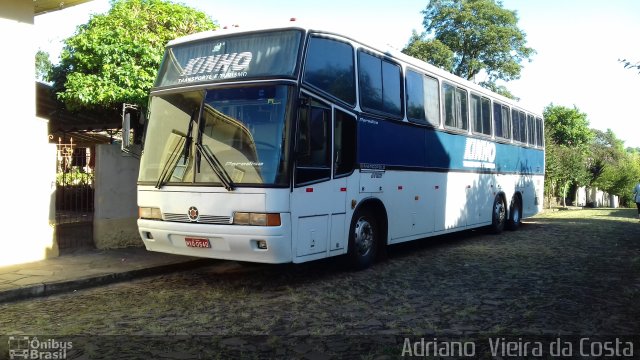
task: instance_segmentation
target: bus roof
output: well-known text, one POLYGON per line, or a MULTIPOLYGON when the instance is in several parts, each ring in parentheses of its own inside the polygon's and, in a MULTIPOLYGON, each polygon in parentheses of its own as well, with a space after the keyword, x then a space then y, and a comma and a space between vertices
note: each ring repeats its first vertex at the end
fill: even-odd
POLYGON ((401 64, 409 66, 461 86, 465 87, 474 92, 487 96, 491 96, 496 100, 512 107, 527 111, 538 117, 542 117, 538 111, 527 110, 528 108, 518 101, 503 96, 479 85, 419 59, 407 55, 387 44, 386 45, 366 43, 343 33, 333 30, 327 29, 321 26, 313 26, 307 23, 299 22, 292 18, 289 23, 257 27, 245 27, 235 26, 219 29, 201 32, 177 38, 168 42, 167 47, 190 42, 238 34, 242 34, 274 30, 300 30, 309 33, 319 33, 337 36, 348 39, 365 47, 397 60, 401 64))

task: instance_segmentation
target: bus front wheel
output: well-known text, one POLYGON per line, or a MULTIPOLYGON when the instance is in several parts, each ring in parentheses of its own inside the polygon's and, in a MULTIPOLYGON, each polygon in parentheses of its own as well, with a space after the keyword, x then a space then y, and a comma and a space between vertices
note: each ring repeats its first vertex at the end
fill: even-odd
POLYGON ((496 195, 492 209, 492 221, 491 230, 497 234, 501 233, 504 229, 506 221, 506 209, 505 202, 501 195, 496 195))
POLYGON ((379 237, 378 224, 375 217, 370 211, 364 209, 362 210, 357 210, 352 220, 349 233, 349 247, 348 254, 350 265, 355 269, 364 269, 372 265, 376 257, 377 251, 379 244, 379 237))

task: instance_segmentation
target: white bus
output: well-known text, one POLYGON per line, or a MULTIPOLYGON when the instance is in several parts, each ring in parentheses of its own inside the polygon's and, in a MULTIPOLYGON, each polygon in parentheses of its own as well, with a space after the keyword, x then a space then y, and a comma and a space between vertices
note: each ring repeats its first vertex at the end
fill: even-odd
POLYGON ((258 30, 211 31, 188 36, 170 42, 151 93, 138 183, 139 231, 147 250, 202 257, 268 263, 303 262, 345 254, 356 268, 366 268, 389 245, 457 231, 487 226, 499 233, 505 227, 517 228, 522 218, 536 215, 542 208, 544 168, 543 123, 541 116, 511 101, 463 79, 395 51, 369 46, 343 35, 294 25, 258 30))

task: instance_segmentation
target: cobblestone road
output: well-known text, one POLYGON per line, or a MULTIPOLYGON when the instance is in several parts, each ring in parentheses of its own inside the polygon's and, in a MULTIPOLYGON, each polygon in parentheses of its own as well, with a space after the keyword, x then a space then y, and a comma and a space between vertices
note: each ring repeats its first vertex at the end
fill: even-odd
MULTIPOLYGON (((525 221, 519 231, 493 235, 478 230, 391 247, 388 260, 364 271, 354 272, 345 269, 335 260, 296 265, 269 266, 229 262, 192 271, 148 278, 46 298, 0 305, 0 334, 115 335, 222 335, 231 347, 248 347, 246 337, 250 335, 268 342, 274 338, 316 336, 326 339, 343 335, 378 337, 402 335, 447 338, 501 335, 525 336, 616 335, 640 335, 640 222, 633 218, 635 210, 580 210, 546 213, 525 221)), ((297 353, 312 358, 314 347, 298 344, 297 353)))

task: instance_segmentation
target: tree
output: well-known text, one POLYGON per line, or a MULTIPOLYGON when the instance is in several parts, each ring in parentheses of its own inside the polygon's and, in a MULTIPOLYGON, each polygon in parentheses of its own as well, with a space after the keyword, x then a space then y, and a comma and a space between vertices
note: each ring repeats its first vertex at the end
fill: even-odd
POLYGON ((624 156, 625 158, 624 141, 618 139, 611 129, 609 129, 605 132, 595 129, 591 129, 594 136, 589 145, 590 153, 588 163, 588 169, 591 175, 591 184, 607 191, 602 185, 598 183, 601 176, 607 167, 616 166, 624 156))
POLYGON ((431 0, 423 12, 424 16, 423 24, 426 30, 424 36, 413 36, 403 52, 442 67, 441 59, 429 57, 434 53, 439 56, 445 54, 440 44, 448 48, 453 54, 453 73, 470 81, 483 70, 486 74, 490 83, 499 80, 507 81, 519 78, 523 60, 528 60, 536 51, 526 46, 526 34, 517 27, 518 18, 515 11, 504 9, 500 1, 488 0, 431 0), (421 51, 425 48, 430 51, 421 51))
POLYGON ((594 130, 595 136, 591 144, 590 170, 592 178, 592 185, 609 193, 619 195, 621 203, 626 204, 631 203, 631 190, 640 176, 640 157, 637 152, 633 150, 629 151, 624 149, 624 141, 618 139, 612 131, 609 129, 605 132, 594 130))
POLYGON ((424 35, 419 34, 414 30, 407 46, 402 51, 404 53, 414 57, 428 62, 433 65, 450 72, 454 72, 454 54, 452 50, 437 39, 424 40, 424 35))
POLYGON ((511 93, 506 86, 496 84, 496 82, 492 81, 484 81, 479 83, 479 85, 483 86, 483 87, 503 96, 516 101, 519 101, 520 99, 511 93))
POLYGON ((153 83, 162 58, 164 47, 169 40, 185 35, 215 28, 214 22, 204 13, 180 4, 176 4, 163 0, 112 0, 110 12, 102 15, 94 15, 87 24, 79 26, 73 36, 65 40, 65 46, 61 54, 61 63, 53 69, 54 89, 67 108, 74 110, 89 108, 118 109, 123 102, 146 106, 148 93, 153 83))
POLYGON ((547 196, 560 195, 564 206, 568 191, 572 185, 582 186, 589 184, 590 176, 587 170, 588 156, 588 145, 594 135, 588 127, 589 123, 585 114, 580 112, 576 107, 570 108, 550 104, 544 110, 543 115, 545 119, 546 169, 547 196))
POLYGON ((570 108, 562 106, 558 106, 551 104, 544 108, 543 114, 545 121, 545 131, 549 131, 551 139, 555 144, 563 144, 572 147, 579 147, 588 144, 594 136, 593 132, 590 129, 586 114, 581 112, 577 107, 570 108))
POLYGON ((53 66, 50 60, 49 53, 41 50, 37 50, 35 57, 35 75, 36 79, 45 82, 49 82, 53 66))

